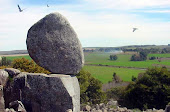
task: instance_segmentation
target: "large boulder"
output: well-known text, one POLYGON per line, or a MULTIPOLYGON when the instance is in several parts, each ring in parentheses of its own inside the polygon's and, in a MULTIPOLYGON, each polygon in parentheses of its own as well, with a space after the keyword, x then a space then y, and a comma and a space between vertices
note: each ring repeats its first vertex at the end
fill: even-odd
POLYGON ((11 102, 19 100, 23 103, 27 112, 65 112, 69 109, 73 110, 73 112, 79 112, 80 110, 80 90, 78 81, 76 77, 72 75, 52 74, 49 75, 37 73, 36 74, 32 73, 22 73, 13 78, 12 82, 8 82, 4 88, 4 96, 6 107, 6 108, 10 108, 10 102, 11 102))
POLYGON ((60 14, 58 13, 51 13, 40 20, 31 27, 28 32, 27 36, 27 40, 26 40, 28 52, 31 57, 37 64, 53 73, 62 74, 75 74, 79 72, 82 67, 84 63, 84 58, 81 44, 78 38, 76 33, 71 26, 67 19, 60 14))

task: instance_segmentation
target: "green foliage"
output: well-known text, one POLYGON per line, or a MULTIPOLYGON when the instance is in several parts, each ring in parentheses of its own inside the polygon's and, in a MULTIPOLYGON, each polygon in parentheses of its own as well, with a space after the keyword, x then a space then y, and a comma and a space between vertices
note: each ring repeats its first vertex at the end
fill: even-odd
POLYGON ((157 57, 153 56, 148 59, 150 60, 155 60, 156 58, 157 57))
POLYGON ((121 98, 123 93, 124 93, 125 87, 117 87, 113 88, 109 90, 106 92, 107 96, 107 99, 113 99, 117 101, 121 98))
POLYGON ((112 81, 115 81, 117 83, 122 82, 121 78, 114 72, 113 75, 112 81))
POLYGON ((85 103, 89 102, 93 104, 97 104, 104 101, 106 96, 105 97, 105 93, 101 90, 102 84, 100 81, 92 77, 90 73, 83 70, 82 70, 76 75, 79 81, 80 87, 80 91, 81 103, 85 103))
MULTIPOLYGON (((93 52, 95 53, 85 53, 85 60, 87 64, 100 65, 98 64, 107 65, 115 66, 126 67, 130 67, 145 68, 152 67, 154 65, 158 65, 156 64, 162 65, 166 65, 170 66, 170 60, 163 60, 160 62, 157 61, 159 60, 154 60, 138 61, 130 61, 132 54, 117 54, 118 58, 117 60, 113 61, 107 58, 111 55, 108 53, 99 53, 93 52)), ((170 54, 149 54, 148 57, 154 56, 157 57, 170 57, 170 54)))
POLYGON ((170 72, 165 68, 150 68, 152 69, 148 69, 142 78, 138 79, 135 83, 129 85, 126 89, 123 97, 123 101, 122 105, 123 105, 129 108, 137 108, 141 109, 154 108, 160 109, 161 108, 165 108, 166 104, 170 101, 170 72))
POLYGON ((132 81, 136 81, 138 79, 132 75, 132 81))
POLYGON ((0 66, 7 66, 11 65, 11 60, 7 59, 7 57, 2 57, 0 61, 0 66))
POLYGON ((110 60, 117 60, 118 59, 117 55, 110 55, 110 60))
POLYGON ((31 61, 27 59, 23 58, 19 59, 21 58, 17 59, 14 59, 12 63, 12 67, 16 69, 19 69, 23 72, 40 73, 44 73, 48 74, 51 73, 38 65, 32 60, 31 61))
POLYGON ((141 51, 143 52, 139 52, 139 55, 134 54, 133 56, 132 54, 131 61, 145 61, 147 58, 147 52, 141 51))

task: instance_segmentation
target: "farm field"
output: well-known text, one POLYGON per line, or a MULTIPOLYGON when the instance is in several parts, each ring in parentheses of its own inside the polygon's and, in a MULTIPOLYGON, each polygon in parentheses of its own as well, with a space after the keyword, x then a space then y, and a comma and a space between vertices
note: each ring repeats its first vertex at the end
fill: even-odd
MULTIPOLYGON (((169 68, 170 64, 170 60, 163 60, 160 62, 157 61, 159 60, 155 60, 137 61, 130 61, 131 55, 133 54, 117 54, 118 58, 118 60, 114 61, 109 60, 109 57, 111 53, 85 53, 85 63, 86 65, 82 68, 85 70, 91 73, 93 77, 97 78, 98 79, 103 83, 108 83, 106 82, 111 81, 113 76, 112 76, 114 72, 124 81, 131 81, 132 75, 136 77, 137 77, 139 73, 144 72, 144 70, 140 70, 140 68, 146 68, 154 66, 167 65, 169 68), (100 63, 100 65, 104 65, 117 66, 115 67, 103 66, 99 66, 100 63), (125 68, 127 67, 131 67, 135 69, 133 69, 125 68)), ((31 60, 30 56, 29 55, 25 55, 23 56, 7 56, 8 59, 13 60, 19 58, 25 58, 31 60)), ((170 57, 170 54, 149 54, 148 57, 154 56, 157 57, 166 58, 170 57)))
MULTIPOLYGON (((130 61, 130 59, 132 55, 128 54, 118 54, 118 59, 115 61, 113 61, 109 60, 110 53, 87 53, 89 54, 85 54, 85 62, 86 64, 90 64, 99 65, 99 64, 106 65, 110 65, 124 67, 131 67, 142 68, 146 68, 151 67, 157 65, 163 65, 170 66, 170 60, 162 60, 160 63, 158 60, 154 60, 138 61, 130 61)), ((157 57, 163 57, 165 58, 170 57, 170 54, 149 54, 148 57, 154 56, 157 57)))
POLYGON ((23 56, 7 56, 7 60, 8 59, 12 60, 20 58, 25 58, 29 60, 31 60, 31 57, 29 55, 25 55, 23 56))
POLYGON ((124 81, 129 81, 127 82, 131 81, 132 76, 133 76, 137 77, 139 73, 143 73, 145 71, 141 70, 132 69, 124 68, 117 68, 111 67, 95 66, 84 66, 83 69, 91 73, 93 77, 97 78, 99 80, 103 83, 107 83, 108 81, 112 81, 113 74, 114 72, 124 81))

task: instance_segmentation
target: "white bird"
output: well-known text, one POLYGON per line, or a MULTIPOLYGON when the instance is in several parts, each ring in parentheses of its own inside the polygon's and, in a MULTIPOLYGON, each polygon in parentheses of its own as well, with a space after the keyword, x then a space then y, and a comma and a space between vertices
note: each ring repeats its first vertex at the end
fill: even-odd
POLYGON ((133 32, 136 30, 138 30, 138 28, 133 28, 133 32))
POLYGON ((18 6, 19 12, 22 12, 24 10, 26 9, 21 9, 19 5, 18 6))

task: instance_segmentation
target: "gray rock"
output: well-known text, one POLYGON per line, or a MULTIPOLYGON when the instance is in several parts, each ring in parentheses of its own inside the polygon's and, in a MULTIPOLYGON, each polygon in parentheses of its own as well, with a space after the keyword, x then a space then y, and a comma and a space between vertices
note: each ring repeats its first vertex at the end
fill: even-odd
POLYGON ((8 72, 4 71, 6 70, 0 69, 0 85, 4 85, 3 86, 5 85, 7 81, 9 76, 8 72))
POLYGON ((21 71, 17 69, 11 68, 5 68, 4 70, 8 72, 9 76, 11 76, 13 78, 15 76, 16 76, 21 73, 21 71))
POLYGON ((14 109, 10 108, 10 109, 6 108, 5 111, 6 112, 16 112, 14 109))
POLYGON ((20 112, 26 112, 25 108, 21 101, 20 101, 16 100, 18 101, 14 101, 10 103, 9 104, 9 108, 13 108, 15 111, 20 112))
POLYGON ((102 112, 107 112, 107 109, 104 109, 103 107, 102 112))
POLYGON ((65 112, 72 112, 72 109, 69 109, 65 112))
POLYGON ((3 87, 4 86, 0 85, 0 112, 4 111, 5 109, 5 105, 3 95, 3 87))
POLYGON ((58 13, 52 13, 46 16, 31 27, 28 32, 26 43, 27 43, 27 47, 29 54, 31 57, 37 64, 53 73, 62 74, 75 74, 79 72, 82 67, 84 63, 84 57, 81 44, 77 36, 77 35, 69 23, 67 19, 60 14, 58 13))
POLYGON ((97 103, 96 106, 96 110, 100 110, 100 107, 97 103))
POLYGON ((71 109, 75 112, 79 112, 80 110, 80 90, 78 81, 76 77, 72 75, 51 74, 49 75, 37 73, 38 74, 30 73, 22 73, 18 75, 17 75, 10 84, 5 86, 4 88, 5 96, 4 98, 6 102, 6 107, 9 107, 9 103, 18 100, 22 101, 22 102, 25 107, 26 111, 31 112, 65 112, 69 109, 71 109))
POLYGON ((85 107, 85 111, 86 111, 90 112, 91 108, 89 105, 86 105, 85 107))
POLYGON ((165 112, 170 112, 170 105, 166 105, 165 112))

